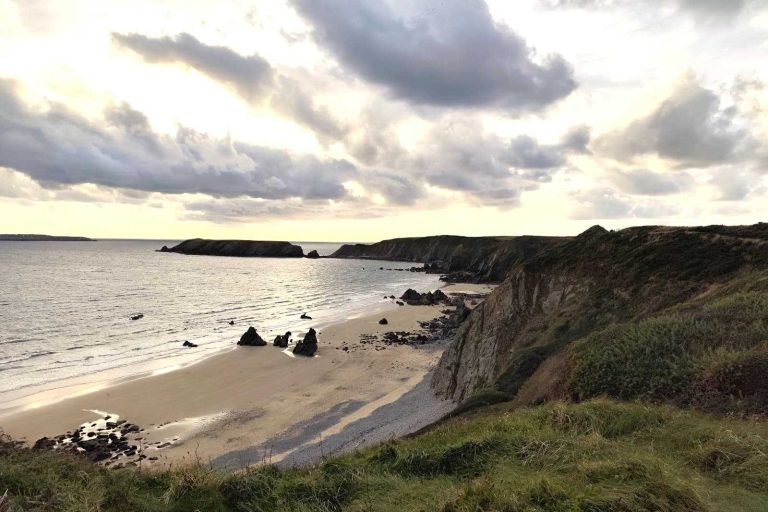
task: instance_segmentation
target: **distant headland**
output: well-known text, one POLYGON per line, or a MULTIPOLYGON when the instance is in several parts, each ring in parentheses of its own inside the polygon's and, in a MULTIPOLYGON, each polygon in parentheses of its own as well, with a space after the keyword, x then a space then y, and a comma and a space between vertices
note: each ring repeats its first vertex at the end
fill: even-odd
POLYGON ((290 257, 299 258, 304 257, 303 249, 299 246, 283 241, 260 241, 238 240, 210 240, 198 238, 184 241, 173 247, 163 246, 159 252, 171 252, 190 255, 202 255, 244 257, 290 257))
POLYGON ((0 241, 18 241, 22 242, 31 241, 54 241, 77 242, 95 242, 96 240, 87 237, 65 236, 59 236, 35 234, 0 234, 0 241))

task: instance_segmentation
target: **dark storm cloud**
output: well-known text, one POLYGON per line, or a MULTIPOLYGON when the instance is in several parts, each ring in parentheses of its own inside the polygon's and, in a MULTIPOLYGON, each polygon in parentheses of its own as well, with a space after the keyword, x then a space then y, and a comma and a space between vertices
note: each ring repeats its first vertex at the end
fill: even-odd
POLYGON ((692 184, 692 179, 688 174, 680 172, 657 173, 644 169, 638 169, 627 171, 618 170, 611 173, 611 178, 618 188, 624 192, 630 194, 656 196, 674 194, 681 192, 690 188, 692 184))
POLYGON ((54 104, 47 112, 32 111, 19 101, 10 82, 0 80, 0 165, 23 173, 49 189, 87 183, 129 190, 174 194, 197 193, 227 197, 245 196, 270 199, 297 197, 312 199, 341 199, 347 194, 341 182, 356 176, 358 172, 354 166, 344 160, 320 160, 312 156, 295 157, 284 151, 259 147, 248 144, 213 138, 182 126, 174 137, 154 133, 143 115, 124 105, 113 108, 106 115, 106 126, 85 119, 54 104))
POLYGON ((551 55, 539 60, 523 39, 507 28, 495 23, 484 0, 445 0, 422 12, 408 16, 403 14, 406 6, 396 8, 384 1, 349 2, 344 0, 292 0, 299 12, 314 26, 316 40, 331 51, 346 66, 367 80, 387 87, 394 96, 416 103, 441 106, 474 107, 497 107, 515 111, 540 109, 570 94, 576 87, 571 66, 559 55, 551 55))
POLYGON ((607 135, 598 141, 598 146, 611 156, 623 160, 630 160, 639 155, 656 154, 661 157, 674 161, 683 166, 710 166, 737 160, 751 141, 749 134, 737 121, 738 111, 734 106, 723 107, 717 94, 688 80, 648 116, 633 122, 623 129, 607 135))
POLYGON ((236 89, 239 94, 250 101, 258 99, 272 80, 273 71, 269 63, 258 55, 243 56, 226 47, 206 45, 188 33, 181 33, 173 37, 152 38, 139 34, 128 34, 112 33, 112 39, 118 44, 135 52, 148 62, 155 63, 178 63, 186 65, 214 79, 225 83, 236 89))

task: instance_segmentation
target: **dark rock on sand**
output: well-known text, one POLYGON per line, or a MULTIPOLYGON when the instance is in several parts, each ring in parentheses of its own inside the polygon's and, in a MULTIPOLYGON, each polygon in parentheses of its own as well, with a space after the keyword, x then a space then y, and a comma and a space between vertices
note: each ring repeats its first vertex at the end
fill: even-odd
POLYGON ((311 250, 306 256, 306 258, 315 259, 316 259, 320 258, 319 253, 315 250, 311 250))
POLYGON ((433 305, 445 302, 449 300, 446 294, 439 289, 433 292, 421 293, 409 288, 400 298, 410 305, 433 305))
POLYGON ((140 313, 141 314, 137 314, 130 317, 133 321, 141 319, 145 316, 144 315, 140 313))
POLYGON ((388 320, 386 318, 382 318, 378 323, 381 325, 386 325, 388 324, 388 320))
POLYGON ((230 320, 229 323, 229 325, 233 325, 235 324, 234 320, 230 320))
POLYGON ((307 320, 311 320, 313 318, 306 313, 303 313, 300 318, 303 319, 307 320))
POLYGON ((261 337, 252 326, 242 335, 237 345, 246 346, 265 346, 268 344, 261 337))
POLYGON ((198 346, 198 345, 189 341, 185 340, 183 344, 184 347, 195 348, 199 347, 198 346))
POLYGON ((280 335, 276 336, 273 342, 273 346, 275 346, 283 348, 287 348, 290 341, 290 338, 292 333, 289 331, 284 334, 285 335, 280 335))
POLYGON ((396 301, 396 303, 400 306, 404 306, 404 303, 401 301, 396 301))
POLYGON ((318 346, 318 342, 316 332, 313 328, 310 328, 303 340, 296 344, 292 352, 297 355, 301 355, 311 357, 316 353, 318 346))

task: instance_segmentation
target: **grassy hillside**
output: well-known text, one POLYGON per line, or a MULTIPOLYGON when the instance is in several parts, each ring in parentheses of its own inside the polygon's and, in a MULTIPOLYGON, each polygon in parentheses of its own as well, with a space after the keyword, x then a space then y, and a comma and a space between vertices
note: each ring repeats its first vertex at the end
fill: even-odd
POLYGON ((556 403, 512 411, 504 404, 451 419, 423 434, 331 460, 311 469, 282 471, 268 466, 234 474, 223 474, 200 467, 164 472, 110 471, 63 454, 19 449, 5 443, 0 451, 0 488, 9 488, 12 510, 121 511, 277 511, 576 511, 764 511, 768 502, 768 424, 753 421, 717 419, 668 407, 596 400, 574 405, 556 403))
POLYGON ((104 469, 67 454, 23 449, 6 440, 0 444, 0 495, 8 488, 11 510, 120 511, 440 511, 444 512, 537 511, 629 512, 634 511, 768 511, 768 229, 762 225, 732 228, 636 228, 610 233, 597 227, 520 267, 468 318, 442 366, 443 388, 468 397, 452 417, 416 436, 328 460, 312 468, 285 470, 265 466, 227 475, 199 466, 159 472, 104 469))

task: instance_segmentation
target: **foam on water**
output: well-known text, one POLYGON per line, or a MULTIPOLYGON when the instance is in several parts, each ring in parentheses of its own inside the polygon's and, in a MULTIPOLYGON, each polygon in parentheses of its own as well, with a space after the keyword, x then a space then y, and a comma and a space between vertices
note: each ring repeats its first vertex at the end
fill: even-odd
MULTIPOLYGON (((319 328, 367 312, 385 304, 384 296, 399 295, 409 287, 425 290, 439 287, 437 275, 383 270, 379 268, 409 268, 411 264, 355 260, 319 259, 230 258, 159 253, 154 250, 173 241, 101 241, 93 243, 31 242, 0 242, 0 410, 7 407, 28 389, 45 390, 78 380, 94 385, 94 376, 108 373, 111 379, 168 371, 233 346, 248 326, 253 325, 267 341, 289 330, 299 339, 309 327, 319 328), (197 344, 198 348, 182 348, 184 340, 197 344), (144 318, 132 322, 129 316, 143 312, 144 318), (308 312, 314 320, 300 320, 302 312, 308 312)), ((302 244, 306 252, 315 248, 322 255, 330 254, 339 244, 302 244)))

